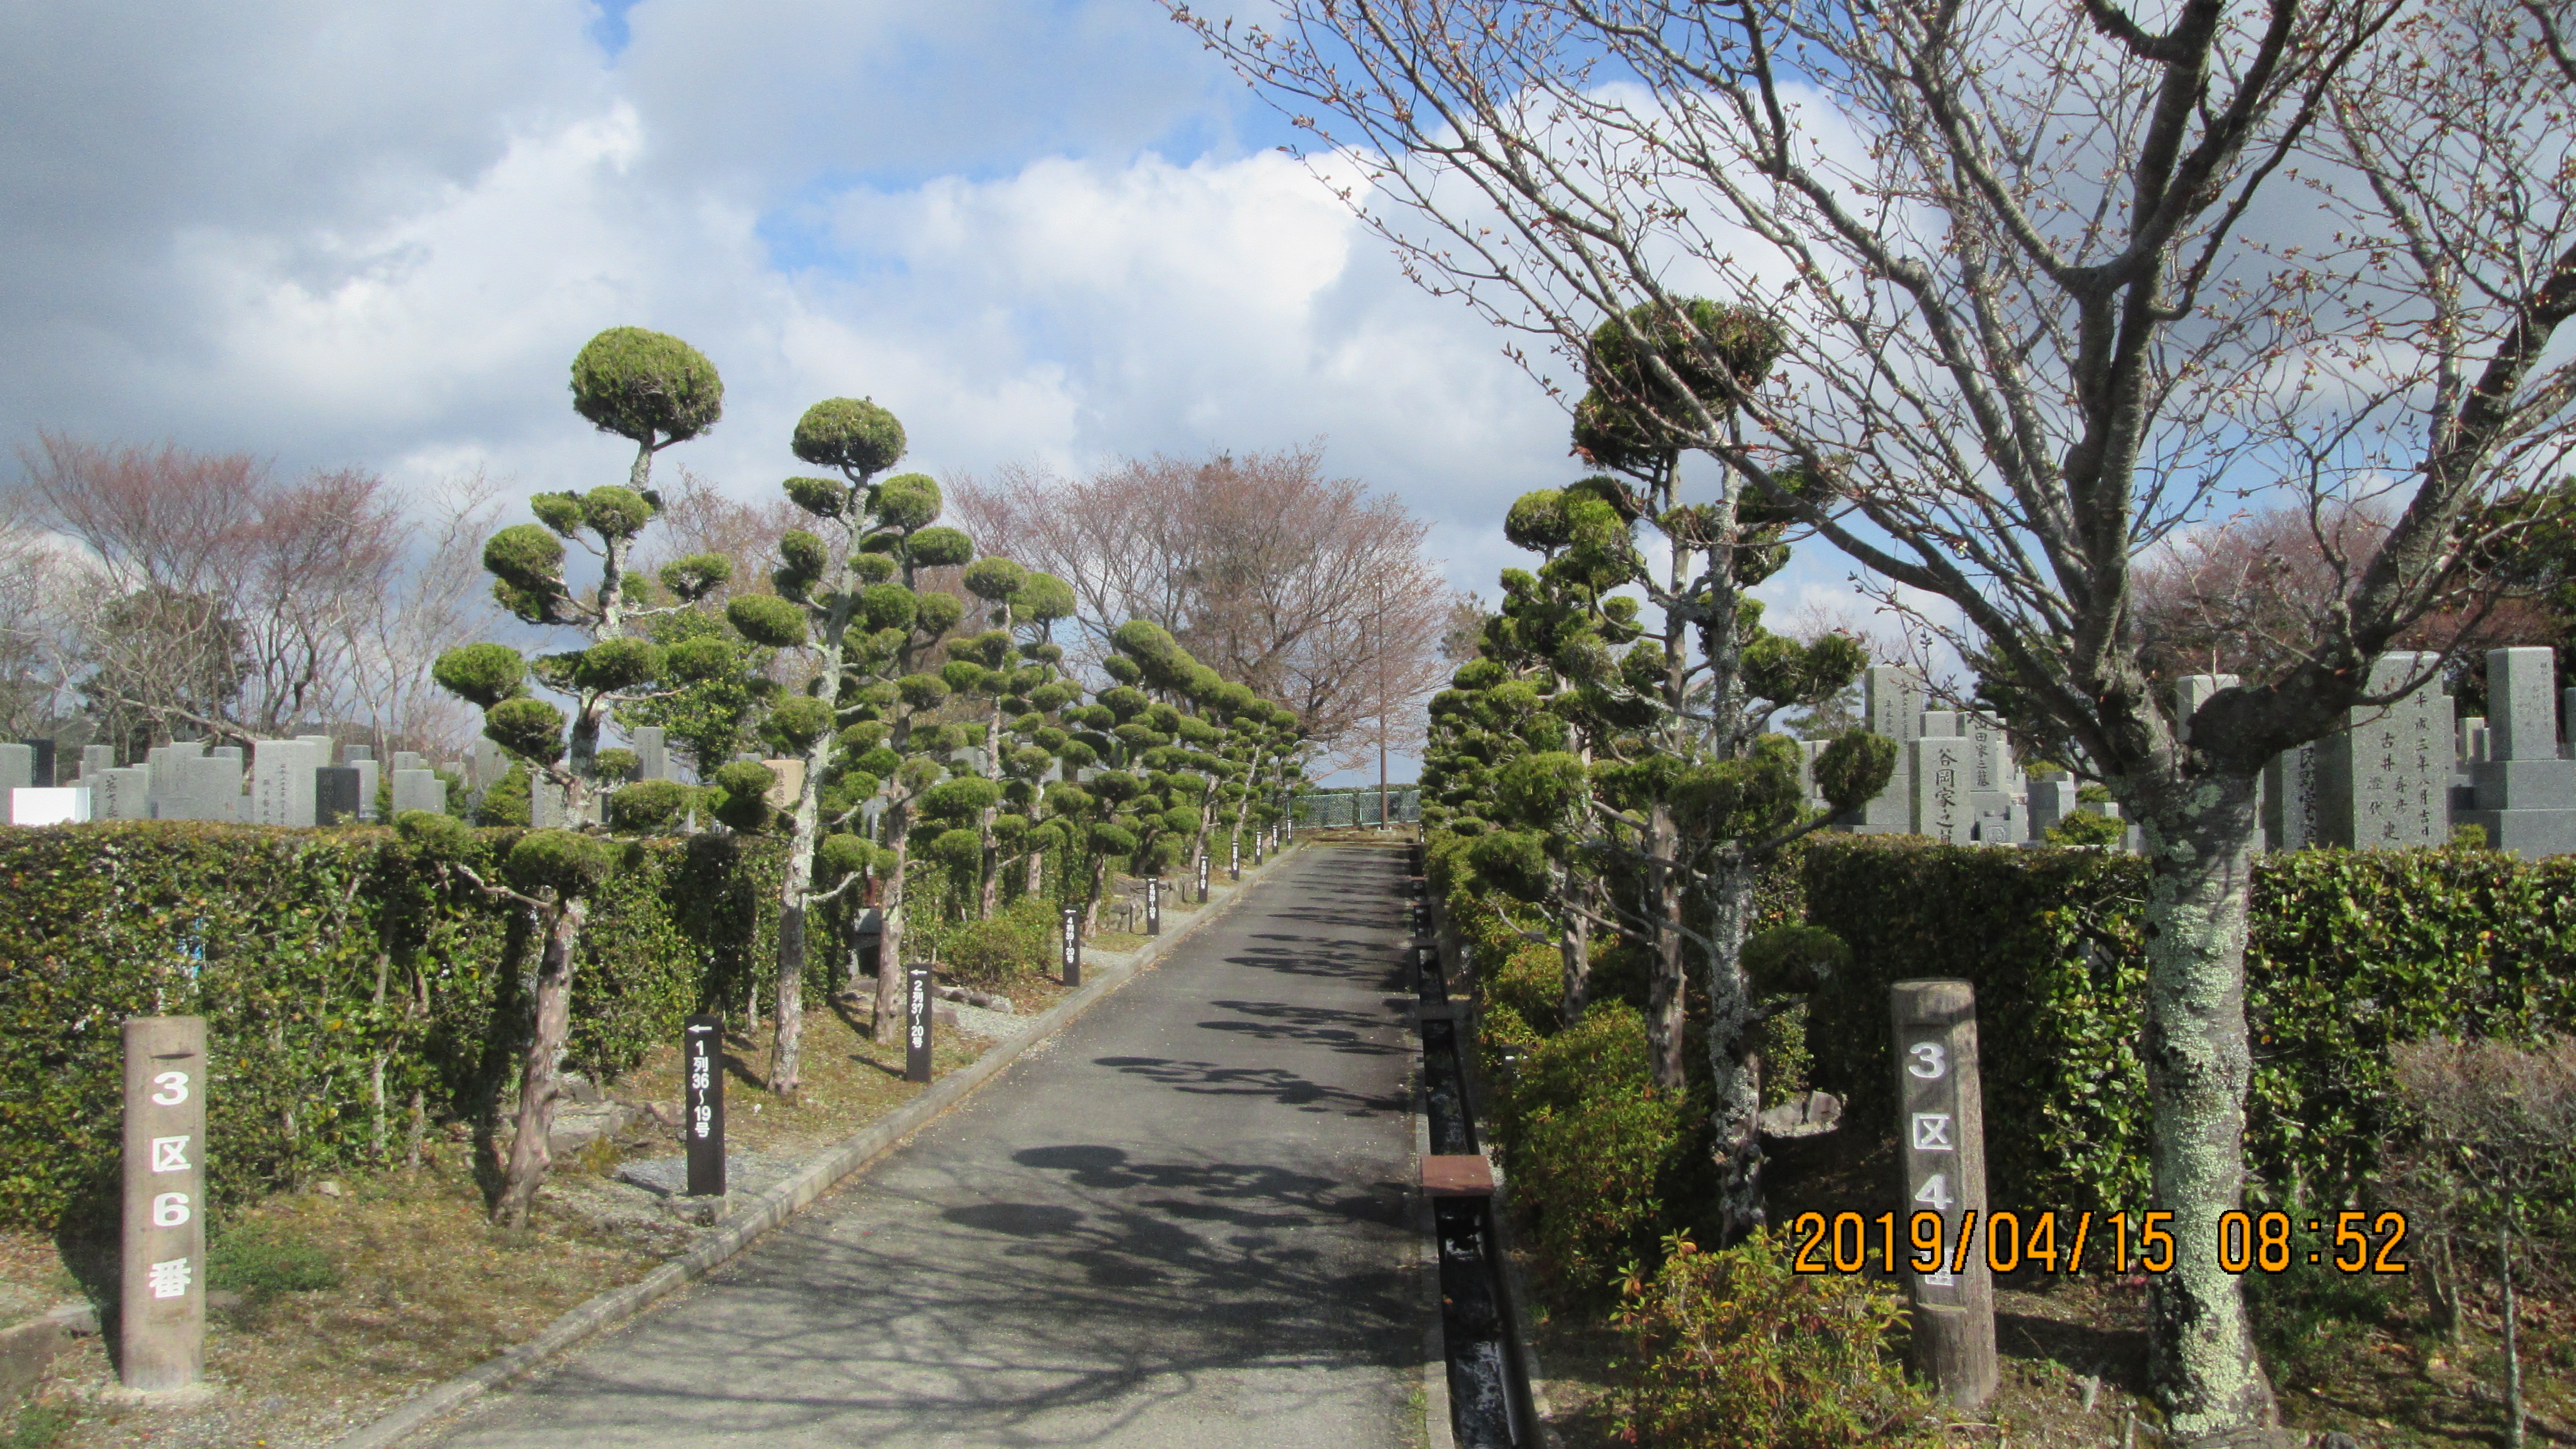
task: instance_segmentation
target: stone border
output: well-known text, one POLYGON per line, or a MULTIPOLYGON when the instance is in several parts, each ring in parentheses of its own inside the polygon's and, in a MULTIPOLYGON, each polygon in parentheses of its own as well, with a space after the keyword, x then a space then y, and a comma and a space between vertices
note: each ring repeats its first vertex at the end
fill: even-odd
POLYGON ((392 1449, 422 1428, 531 1372, 721 1265, 785 1220, 929 1125, 995 1077, 1029 1048, 1045 1040, 1144 971, 1202 925, 1221 916, 1301 847, 1294 839, 1286 848, 1219 893, 1212 878, 1212 898, 1133 953, 1085 957, 1085 984, 1038 1017, 1027 1030, 995 1044, 974 1062, 943 1077, 916 1097, 812 1161, 790 1178, 729 1213, 710 1239, 631 1284, 599 1294, 558 1318, 539 1336, 402 1402, 381 1417, 334 1440, 328 1449, 392 1449))

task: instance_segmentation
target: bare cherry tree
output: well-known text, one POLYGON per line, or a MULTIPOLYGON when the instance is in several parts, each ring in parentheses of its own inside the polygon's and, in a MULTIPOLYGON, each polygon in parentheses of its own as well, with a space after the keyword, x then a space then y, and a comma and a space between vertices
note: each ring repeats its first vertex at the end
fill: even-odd
MULTIPOLYGON (((1618 404, 1720 463, 1708 521, 1724 543, 1746 491, 1794 514, 1871 571, 1890 606, 1978 656, 2112 786, 2150 851, 2146 1057, 2153 1105, 2152 1207, 2174 1212, 2180 1261, 2154 1284, 2152 1379, 2179 1440, 2204 1443, 2268 1435, 2276 1416, 2234 1279, 2217 1262, 2218 1218, 2242 1200, 2246 1042, 2243 961, 2256 777, 2266 760, 2371 703, 2372 661, 2456 587, 2485 500, 2541 482, 2570 450, 2576 380, 2559 337, 2576 301, 2576 77, 2567 0, 2173 0, 2148 14, 2111 0, 2039 7, 1975 0, 1859 5, 1837 0, 1286 0, 1253 28, 1173 10, 1319 141, 1317 168, 1400 254, 1413 276, 1527 339, 1515 352, 1536 372, 1551 349, 1599 383, 1595 336, 1658 360, 1618 404), (2322 523, 2347 506, 2384 507, 2392 525, 2367 553, 2346 558, 2322 625, 2274 671, 2207 699, 2181 732, 2131 628, 2138 559, 2169 534, 2250 501, 2301 507, 2322 523), (1720 295, 1775 322, 1785 351, 1766 379, 1700 397, 1650 345, 1649 330, 1694 335, 1684 294, 1720 295)), ((1695 336, 1696 356, 1719 378, 1723 338, 1695 336)))
POLYGON ((60 592, 68 654, 57 665, 66 683, 76 683, 110 731, 138 743, 166 741, 177 727, 242 739, 276 735, 345 716, 361 641, 396 596, 407 532, 398 505, 379 476, 356 470, 321 471, 281 484, 250 454, 202 455, 177 447, 104 447, 45 432, 23 455, 26 495, 41 522, 77 546, 78 577, 60 592))
POLYGON ((1109 651, 1109 634, 1132 619, 1164 627, 1195 659, 1293 710, 1318 745, 1349 749, 1381 714, 1381 694, 1398 714, 1422 694, 1425 669, 1435 668, 1449 589, 1422 547, 1428 527, 1394 499, 1325 472, 1320 448, 1309 446, 1271 453, 1223 454, 1196 461, 1161 456, 1127 460, 1078 480, 1026 467, 1005 468, 989 480, 950 480, 955 513, 991 548, 1065 580, 1078 596, 1077 623, 1093 660, 1109 651))

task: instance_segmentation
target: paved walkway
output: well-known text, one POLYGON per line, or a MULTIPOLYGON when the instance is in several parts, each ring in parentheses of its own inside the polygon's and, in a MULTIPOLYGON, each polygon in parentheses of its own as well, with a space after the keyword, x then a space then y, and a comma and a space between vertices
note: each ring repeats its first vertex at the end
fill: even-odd
POLYGON ((1240 903, 907 1145, 688 1291, 472 1416, 440 1442, 452 1449, 621 1449, 625 1446, 1339 1446, 1366 1449, 1409 1442, 1421 1338, 1406 1190, 1411 1143, 1400 953, 1402 857, 1394 850, 1312 847, 1240 903))

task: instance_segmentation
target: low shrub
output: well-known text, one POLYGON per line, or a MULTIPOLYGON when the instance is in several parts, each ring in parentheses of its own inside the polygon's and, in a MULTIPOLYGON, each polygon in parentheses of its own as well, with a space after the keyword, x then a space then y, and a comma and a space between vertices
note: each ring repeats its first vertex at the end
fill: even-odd
POLYGON ((1581 1302, 1606 1296, 1618 1265, 1637 1259, 1664 1227, 1664 1184, 1691 1147, 1693 1113, 1685 1096, 1653 1085, 1644 1017, 1622 1002, 1593 1005, 1576 1025, 1551 1036, 1538 1036, 1508 1006, 1487 1021, 1487 1034, 1529 1032, 1500 1092, 1501 1143, 1544 1292, 1560 1302, 1581 1302))
POLYGON ((1732 1249, 1704 1252, 1683 1233, 1664 1239, 1661 1267, 1649 1275, 1632 1267, 1622 1284, 1613 1324, 1626 1340, 1627 1356, 1613 1366, 1619 1380, 1617 1431, 1629 1442, 1655 1449, 1839 1449, 1843 1446, 1932 1444, 1931 1405, 1889 1356, 1889 1338, 1904 1312, 1894 1291, 1852 1274, 1793 1274, 1784 1240, 1758 1231, 1732 1249))
POLYGON ((950 931, 941 947, 940 972, 959 984, 988 988, 1000 987, 1044 973, 1057 961, 1059 916, 1053 901, 1033 895, 1012 903, 989 919, 961 924, 950 931))

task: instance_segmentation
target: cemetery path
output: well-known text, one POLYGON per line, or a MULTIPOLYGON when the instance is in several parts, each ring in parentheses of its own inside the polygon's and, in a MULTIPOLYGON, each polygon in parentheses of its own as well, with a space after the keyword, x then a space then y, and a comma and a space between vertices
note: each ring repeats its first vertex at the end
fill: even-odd
POLYGON ((1309 848, 1247 898, 886 1159, 687 1291, 474 1415, 440 1442, 452 1449, 660 1446, 1187 1446, 1232 1442, 1373 1449, 1419 1438, 1420 1311, 1411 1278, 1409 1042, 1402 998, 1402 854, 1381 848, 1309 848))

